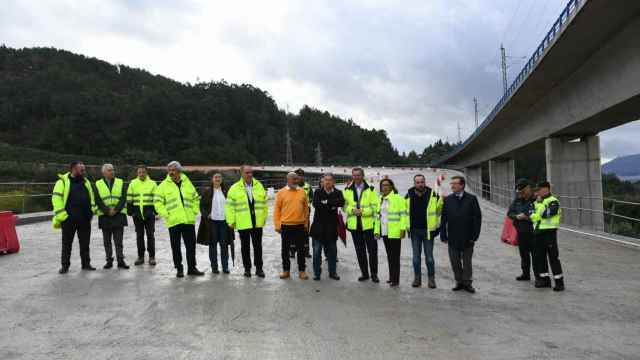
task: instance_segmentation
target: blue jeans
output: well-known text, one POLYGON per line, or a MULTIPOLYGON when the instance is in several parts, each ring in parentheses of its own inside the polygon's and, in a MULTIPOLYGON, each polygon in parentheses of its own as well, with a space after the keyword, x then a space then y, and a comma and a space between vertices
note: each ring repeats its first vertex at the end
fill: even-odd
POLYGON ((421 259, 422 247, 424 250, 425 260, 429 277, 435 276, 435 268, 433 254, 434 239, 428 240, 428 233, 426 229, 410 229, 413 253, 413 260, 414 274, 416 278, 421 278, 421 259))
POLYGON ((313 264, 314 276, 320 277, 321 272, 322 254, 323 247, 326 257, 327 255, 329 274, 332 275, 336 275, 337 250, 336 241, 328 240, 323 243, 321 240, 313 239, 313 264))
POLYGON ((226 221, 222 220, 215 220, 207 219, 210 223, 209 256, 212 269, 218 269, 217 252, 218 243, 220 247, 222 267, 223 271, 228 271, 228 248, 226 242, 228 235, 228 227, 226 221))

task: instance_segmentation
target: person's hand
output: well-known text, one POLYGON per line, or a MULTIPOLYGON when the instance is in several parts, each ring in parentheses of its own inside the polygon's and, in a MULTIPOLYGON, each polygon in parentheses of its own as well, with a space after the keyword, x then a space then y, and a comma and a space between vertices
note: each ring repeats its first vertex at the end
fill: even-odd
POLYGON ((281 229, 280 228, 276 228, 275 231, 280 234, 281 233, 281 229))
POLYGON ((116 213, 114 208, 110 208, 109 211, 109 216, 114 216, 116 213))
POLYGON ((401 230, 400 235, 400 239, 401 239, 405 238, 406 234, 406 231, 405 230, 401 230))
POLYGON ((517 215, 516 214, 516 219, 521 220, 523 220, 527 218, 527 216, 525 214, 521 213, 517 215))

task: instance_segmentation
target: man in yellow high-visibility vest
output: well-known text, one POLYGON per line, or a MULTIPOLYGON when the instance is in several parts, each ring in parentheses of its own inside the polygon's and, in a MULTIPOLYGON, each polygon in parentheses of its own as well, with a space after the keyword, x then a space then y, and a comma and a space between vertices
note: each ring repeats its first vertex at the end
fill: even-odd
POLYGON ((124 260, 123 241, 124 227, 128 225, 126 215, 126 187, 122 179, 115 177, 115 170, 113 164, 104 164, 102 167, 103 178, 95 182, 96 195, 96 204, 98 207, 98 224, 103 233, 103 240, 105 249, 106 261, 103 269, 109 269, 113 267, 113 247, 115 244, 117 267, 121 269, 130 269, 124 260))
POLYGON ((55 184, 52 194, 53 218, 53 228, 62 230, 62 249, 60 274, 65 274, 69 270, 72 245, 75 234, 77 233, 79 242, 82 270, 96 270, 90 263, 90 246, 91 220, 96 211, 94 192, 92 185, 85 175, 85 165, 81 162, 71 162, 70 171, 64 174, 59 175, 59 179, 55 184))
POLYGON ((200 196, 188 177, 183 173, 181 163, 172 160, 167 166, 167 178, 157 187, 154 198, 155 211, 162 217, 169 231, 174 266, 177 271, 176 277, 180 278, 184 277, 184 271, 182 263, 181 239, 185 245, 188 269, 187 274, 193 276, 200 276, 204 274, 196 268, 196 235, 195 228, 196 218, 199 214, 199 208, 200 196))

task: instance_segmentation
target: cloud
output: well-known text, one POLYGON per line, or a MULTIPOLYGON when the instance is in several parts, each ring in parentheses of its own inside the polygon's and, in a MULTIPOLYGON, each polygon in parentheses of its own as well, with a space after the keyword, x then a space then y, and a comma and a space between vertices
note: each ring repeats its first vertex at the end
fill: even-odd
MULTIPOLYGON (((488 114, 502 93, 498 46, 504 41, 509 56, 509 77, 513 78, 529 54, 565 4, 566 0, 502 0, 436 1, 410 0, 399 2, 367 0, 337 1, 305 1, 283 0, 277 2, 240 0, 231 2, 160 0, 75 1, 69 0, 29 2, 10 0, 0 15, 0 30, 7 45, 16 47, 33 46, 53 46, 119 63, 141 68, 186 82, 226 79, 230 82, 249 83, 262 88, 274 96, 280 107, 295 111, 306 104, 352 119, 364 127, 384 128, 399 151, 420 150, 438 138, 456 141, 459 121, 463 139, 474 129, 473 98, 478 97, 481 116, 488 114)), ((603 152, 612 157, 620 150, 604 136, 603 152)), ((632 145, 639 153, 640 146, 632 145)))

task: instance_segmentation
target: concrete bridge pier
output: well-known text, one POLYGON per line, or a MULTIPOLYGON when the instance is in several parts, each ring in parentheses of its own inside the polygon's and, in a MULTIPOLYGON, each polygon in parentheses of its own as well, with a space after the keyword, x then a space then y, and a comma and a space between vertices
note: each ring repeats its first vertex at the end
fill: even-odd
POLYGON ((603 197, 600 156, 599 135, 591 135, 579 138, 555 137, 545 139, 547 180, 552 184, 552 190, 554 194, 564 195, 559 197, 563 211, 563 223, 600 231, 604 231, 603 197))
POLYGON ((491 201, 496 204, 503 207, 508 207, 513 199, 514 198, 515 178, 515 164, 513 159, 495 159, 489 161, 489 172, 491 201))

